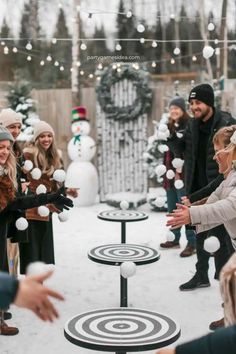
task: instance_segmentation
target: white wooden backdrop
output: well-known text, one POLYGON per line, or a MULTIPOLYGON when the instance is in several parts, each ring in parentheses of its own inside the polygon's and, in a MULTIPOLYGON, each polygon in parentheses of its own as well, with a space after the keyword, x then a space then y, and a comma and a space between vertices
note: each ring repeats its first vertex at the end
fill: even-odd
MULTIPOLYGON (((122 192, 142 193, 146 195, 148 181, 146 169, 143 162, 142 156, 146 146, 147 138, 147 115, 143 114, 136 119, 124 122, 108 118, 97 101, 96 107, 97 137, 97 146, 98 152, 97 156, 100 190, 100 201, 106 201, 106 195, 122 192)), ((125 79, 112 86, 111 91, 112 97, 116 106, 120 107, 124 107, 132 104, 136 97, 136 89, 130 80, 125 79)))

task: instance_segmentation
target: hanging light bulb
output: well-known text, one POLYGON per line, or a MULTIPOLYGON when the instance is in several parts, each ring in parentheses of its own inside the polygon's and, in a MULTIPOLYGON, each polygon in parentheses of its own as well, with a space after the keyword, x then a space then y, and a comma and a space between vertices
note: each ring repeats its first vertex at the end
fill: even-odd
POLYGON ((197 58, 194 54, 192 57, 192 61, 197 61, 197 58))
POLYGON ((121 46, 118 42, 115 47, 116 50, 119 51, 123 48, 121 46))
POLYGON ((137 30, 139 33, 143 33, 145 30, 145 28, 143 24, 138 24, 137 29, 137 30))
POLYGON ((79 61, 77 61, 76 66, 79 67, 81 66, 81 62, 79 61))
POLYGON ((60 66, 60 71, 64 71, 64 66, 60 66))
POLYGON ((9 49, 6 45, 3 50, 5 55, 7 55, 9 53, 9 49))
POLYGON ((89 74, 89 78, 91 79, 95 76, 93 74, 89 74))
POLYGON ((208 25, 208 27, 207 27, 209 31, 214 31, 215 27, 214 23, 210 22, 208 25))
POLYGON ((96 80, 99 81, 101 80, 101 77, 99 76, 97 76, 96 80))
POLYGON ((113 68, 115 70, 117 67, 116 63, 115 65, 114 63, 112 66, 112 70, 113 68))
POLYGON ((52 58, 50 54, 48 54, 48 56, 46 58, 47 61, 50 62, 52 61, 52 58))
POLYGON ((56 38, 52 38, 52 44, 56 44, 57 43, 57 39, 56 38))
POLYGON ((18 51, 17 47, 13 47, 12 51, 15 53, 19 52, 18 51))
POLYGON ((210 46, 205 46, 203 49, 203 57, 206 59, 208 59, 213 56, 214 52, 214 48, 210 46))
POLYGON ((157 47, 157 41, 153 40, 152 43, 152 47, 155 48, 157 47))
POLYGON ((102 63, 99 63, 97 67, 99 69, 97 70, 102 70, 103 68, 103 67, 102 63))
POLYGON ((170 60, 171 64, 175 64, 175 59, 173 58, 171 58, 171 62, 170 60))
POLYGON ((84 43, 82 43, 80 47, 82 51, 83 50, 86 50, 87 48, 86 44, 84 43))
POLYGON ((54 66, 59 66, 59 62, 57 61, 55 61, 54 64, 54 66))
POLYGON ((151 65, 154 69, 156 66, 156 62, 154 60, 151 65))
POLYGON ((3 41, 1 41, 1 45, 4 46, 5 46, 5 42, 3 41))
POLYGON ((80 72, 81 77, 82 76, 84 75, 84 71, 82 69, 80 72))
POLYGON ((175 56, 176 55, 179 55, 180 53, 180 48, 178 47, 176 47, 173 52, 175 56))
POLYGON ((40 63, 41 66, 44 66, 45 64, 44 60, 41 60, 40 63))
POLYGON ((141 44, 145 43, 145 38, 140 38, 140 42, 141 44))
POLYGON ((215 39, 214 42, 217 46, 219 42, 219 40, 217 39, 215 39))
POLYGON ((132 16, 132 11, 130 10, 128 10, 126 14, 127 19, 128 18, 131 18, 132 16))
POLYGON ((172 13, 170 16, 170 19, 173 20, 175 19, 175 14, 172 13))
POLYGON ((70 70, 70 72, 73 72, 73 67, 71 67, 70 70))
POLYGON ((25 48, 30 51, 31 49, 32 51, 32 44, 29 42, 27 43, 25 48))
POLYGON ((32 59, 30 55, 27 56, 27 61, 31 61, 32 59))

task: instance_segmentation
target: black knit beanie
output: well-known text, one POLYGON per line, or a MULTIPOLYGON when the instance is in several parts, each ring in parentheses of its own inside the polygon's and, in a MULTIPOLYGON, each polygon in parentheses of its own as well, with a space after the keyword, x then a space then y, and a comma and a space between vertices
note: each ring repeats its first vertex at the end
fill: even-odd
POLYGON ((181 97, 177 96, 175 97, 170 101, 169 106, 169 107, 174 105, 175 106, 179 107, 180 108, 185 112, 186 111, 186 107, 185 100, 181 97))
POLYGON ((196 99, 204 103, 209 106, 214 107, 214 92, 212 86, 208 84, 201 84, 199 85, 194 87, 190 92, 188 101, 190 102, 191 99, 196 99))

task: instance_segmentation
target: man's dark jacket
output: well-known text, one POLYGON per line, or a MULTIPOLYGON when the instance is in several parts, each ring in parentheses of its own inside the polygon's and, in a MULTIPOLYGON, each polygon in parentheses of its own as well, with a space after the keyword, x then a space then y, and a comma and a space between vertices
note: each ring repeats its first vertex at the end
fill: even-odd
MULTIPOLYGON (((181 149, 184 153, 184 157, 185 163, 184 167, 186 195, 188 195, 195 191, 193 189, 194 176, 197 171, 195 171, 196 162, 198 157, 197 155, 198 149, 198 144, 202 144, 199 141, 199 124, 201 123, 200 119, 190 118, 185 131, 184 137, 181 139, 180 146, 181 144, 181 149)), ((206 172, 207 182, 209 183, 215 179, 219 174, 218 170, 218 166, 215 160, 213 160, 214 153, 213 138, 214 135, 220 128, 231 125, 236 124, 236 120, 232 117, 230 113, 217 110, 214 110, 213 120, 211 128, 211 132, 209 138, 207 146, 206 155, 206 172)))

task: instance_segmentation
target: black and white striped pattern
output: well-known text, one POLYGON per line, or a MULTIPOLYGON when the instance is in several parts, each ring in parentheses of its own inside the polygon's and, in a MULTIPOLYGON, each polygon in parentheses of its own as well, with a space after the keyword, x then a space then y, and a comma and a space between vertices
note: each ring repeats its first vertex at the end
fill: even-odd
POLYGON ((66 323, 64 330, 65 337, 74 344, 83 347, 103 351, 142 351, 156 349, 170 344, 179 338, 180 334, 180 327, 174 320, 164 315, 146 310, 133 308, 115 308, 111 309, 104 309, 92 311, 75 316, 66 323))
POLYGON ((127 222, 138 221, 144 220, 148 218, 148 216, 146 213, 137 211, 135 210, 118 210, 114 209, 116 210, 109 210, 101 212, 98 214, 98 218, 109 221, 123 221, 127 222))
POLYGON ((155 249, 145 246, 141 245, 129 244, 109 244, 107 245, 102 245, 92 249, 88 253, 88 257, 95 262, 112 265, 116 265, 117 266, 126 261, 132 261, 137 265, 141 265, 151 263, 156 261, 160 259, 160 255, 155 249))

